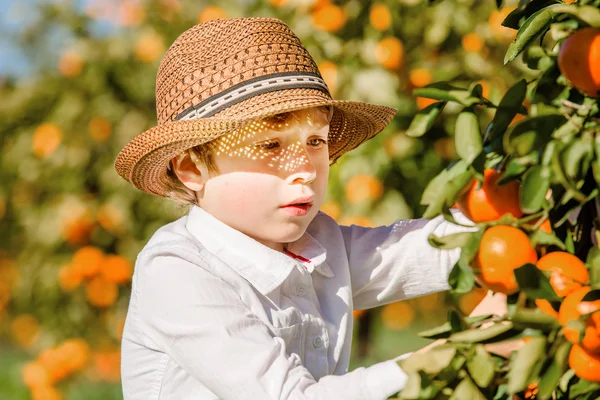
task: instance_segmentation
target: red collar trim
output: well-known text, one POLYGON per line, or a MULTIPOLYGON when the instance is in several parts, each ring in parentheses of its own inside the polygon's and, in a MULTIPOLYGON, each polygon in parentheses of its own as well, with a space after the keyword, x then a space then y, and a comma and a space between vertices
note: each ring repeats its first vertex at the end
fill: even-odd
POLYGON ((297 259, 303 262, 309 263, 312 261, 299 255, 295 254, 290 251, 286 249, 284 251, 286 255, 287 255, 295 259, 297 259))

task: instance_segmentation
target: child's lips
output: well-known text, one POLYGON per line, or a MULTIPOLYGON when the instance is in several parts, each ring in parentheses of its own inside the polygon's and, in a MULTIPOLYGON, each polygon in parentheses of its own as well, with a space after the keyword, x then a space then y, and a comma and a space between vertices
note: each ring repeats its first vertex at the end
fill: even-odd
POLYGON ((292 215, 297 216, 303 216, 307 214, 309 214, 308 213, 312 207, 312 203, 301 203, 297 204, 292 204, 280 207, 283 210, 292 215))

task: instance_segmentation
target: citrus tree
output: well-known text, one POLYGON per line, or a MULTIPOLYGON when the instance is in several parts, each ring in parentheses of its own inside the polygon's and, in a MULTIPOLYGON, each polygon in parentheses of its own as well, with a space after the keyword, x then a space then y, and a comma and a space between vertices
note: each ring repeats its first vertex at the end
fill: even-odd
POLYGON ((424 337, 445 339, 444 343, 400 362, 410 377, 407 388, 399 394, 402 399, 506 399, 510 398, 569 399, 595 399, 600 397, 600 311, 600 204, 598 200, 600 174, 600 0, 571 2, 534 0, 523 2, 503 20, 503 25, 518 31, 505 53, 504 64, 519 62, 529 70, 496 103, 485 97, 478 83, 466 87, 446 82, 437 82, 416 90, 414 94, 435 101, 416 115, 407 131, 408 135, 418 137, 429 131, 448 106, 458 111, 454 128, 456 151, 460 158, 433 179, 423 193, 422 203, 427 206, 425 217, 441 216, 457 224, 452 208, 458 208, 473 224, 465 225, 465 232, 442 237, 429 236, 430 244, 441 249, 461 248, 461 254, 449 277, 452 293, 457 296, 481 287, 506 295, 508 312, 504 315, 467 316, 452 309, 444 325, 421 333, 424 337), (494 344, 512 341, 515 349, 509 355, 496 351, 494 344))

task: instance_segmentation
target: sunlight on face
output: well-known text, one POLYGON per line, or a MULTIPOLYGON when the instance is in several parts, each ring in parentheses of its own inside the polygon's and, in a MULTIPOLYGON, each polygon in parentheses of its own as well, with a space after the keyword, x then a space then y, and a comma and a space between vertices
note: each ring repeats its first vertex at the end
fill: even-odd
POLYGON ((329 155, 327 141, 332 110, 328 107, 306 109, 278 115, 261 120, 216 140, 213 158, 218 171, 207 181, 199 200, 200 206, 225 223, 270 247, 281 251, 283 244, 299 239, 318 211, 326 191, 329 167, 329 155))

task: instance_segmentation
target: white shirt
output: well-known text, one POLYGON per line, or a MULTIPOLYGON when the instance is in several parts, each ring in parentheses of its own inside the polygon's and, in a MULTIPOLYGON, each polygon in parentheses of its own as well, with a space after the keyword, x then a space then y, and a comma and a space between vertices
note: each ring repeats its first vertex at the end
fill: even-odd
POLYGON ((221 222, 199 207, 192 206, 188 215, 158 229, 137 258, 132 285, 132 292, 122 342, 122 384, 125 400, 215 400, 290 400, 294 399, 335 400, 383 400, 405 387, 406 375, 393 359, 348 372, 353 328, 352 309, 365 309, 449 289, 446 277, 459 256, 459 250, 441 251, 430 246, 426 238, 432 233, 441 236, 462 230, 458 226, 444 221, 442 217, 432 219, 401 220, 389 226, 371 228, 341 226, 324 213, 319 212, 302 237, 287 247, 298 259, 269 248, 221 222))

